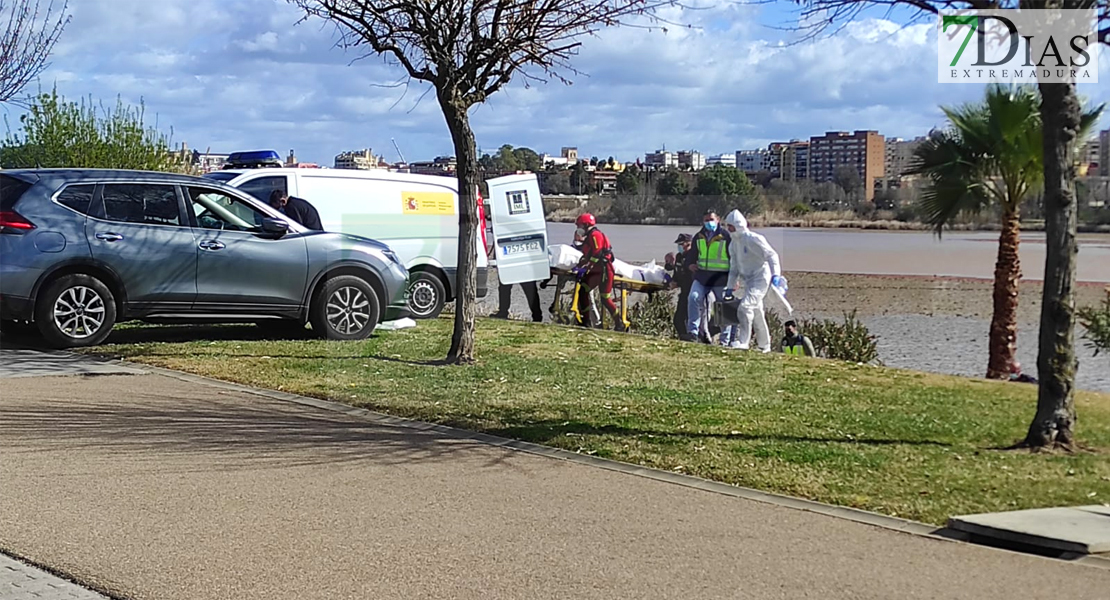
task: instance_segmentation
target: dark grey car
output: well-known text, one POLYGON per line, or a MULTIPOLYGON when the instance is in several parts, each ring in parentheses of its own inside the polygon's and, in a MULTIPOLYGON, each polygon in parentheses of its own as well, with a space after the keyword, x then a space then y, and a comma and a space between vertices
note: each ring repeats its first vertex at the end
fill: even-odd
POLYGON ((386 244, 345 234, 309 231, 270 207, 233 188, 203 178, 152 172, 76 169, 0 170, 0 320, 4 329, 33 326, 52 345, 60 347, 87 346, 103 342, 116 322, 135 319, 157 322, 256 322, 295 330, 310 322, 313 330, 333 339, 363 339, 370 335, 380 321, 404 316, 407 271, 386 244))

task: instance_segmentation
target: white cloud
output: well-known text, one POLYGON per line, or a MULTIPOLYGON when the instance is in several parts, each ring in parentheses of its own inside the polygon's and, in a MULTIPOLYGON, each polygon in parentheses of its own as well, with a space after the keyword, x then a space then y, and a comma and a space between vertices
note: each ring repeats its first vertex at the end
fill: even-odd
MULTIPOLYGON (((586 40, 573 63, 580 72, 572 85, 515 83, 471 113, 479 145, 489 150, 507 142, 553 153, 565 145, 577 145, 584 154, 633 159, 664 144, 669 148, 693 147, 708 153, 728 152, 784 139, 807 137, 835 129, 876 129, 885 134, 904 137, 920 134, 942 121, 937 105, 963 102, 982 94, 980 86, 936 84, 935 29, 931 22, 905 27, 881 18, 851 24, 833 38, 790 46, 786 35, 762 24, 760 12, 782 8, 719 2, 700 10, 670 9, 666 20, 692 27, 669 27, 667 33, 636 28, 608 30, 586 40)), ((370 146, 395 159, 390 138, 396 138, 409 160, 451 153, 451 143, 433 95, 422 96, 426 86, 394 87, 402 73, 376 56, 350 64, 359 54, 336 49, 334 27, 317 21, 298 24, 301 14, 286 2, 257 0, 83 0, 71 3, 74 15, 41 82, 72 98, 87 96, 137 103, 141 97, 160 124, 174 126, 174 140, 222 151, 271 147, 283 154, 293 147, 302 159, 326 163, 341 150, 370 146)), ((1110 85, 1086 86, 1080 91, 1099 102, 1110 100, 1110 85)), ((1102 51, 1101 77, 1110 78, 1110 52, 1102 51)))

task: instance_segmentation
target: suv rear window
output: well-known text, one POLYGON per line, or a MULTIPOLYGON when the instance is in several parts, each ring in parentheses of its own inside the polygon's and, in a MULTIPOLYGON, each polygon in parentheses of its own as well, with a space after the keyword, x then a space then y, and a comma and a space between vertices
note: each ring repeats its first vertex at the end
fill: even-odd
POLYGON ((95 189, 95 185, 89 184, 67 186, 57 197, 57 202, 71 209, 88 216, 95 189))
POLYGON ((33 184, 9 175, 0 175, 0 211, 8 211, 13 210, 15 205, 23 195, 33 184))

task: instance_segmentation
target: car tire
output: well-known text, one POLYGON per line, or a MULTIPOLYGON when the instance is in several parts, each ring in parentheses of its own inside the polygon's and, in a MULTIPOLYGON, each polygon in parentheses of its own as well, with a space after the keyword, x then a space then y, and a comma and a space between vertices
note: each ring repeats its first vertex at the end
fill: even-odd
POLYGON ((58 348, 97 346, 107 338, 115 324, 117 315, 114 295, 105 284, 93 276, 82 274, 64 275, 47 285, 37 298, 35 308, 35 324, 48 345, 58 348))
POLYGON ((355 276, 344 275, 328 279, 316 295, 310 310, 312 328, 317 334, 327 339, 342 340, 359 340, 368 338, 377 326, 380 316, 380 304, 377 294, 365 280, 355 276))
POLYGON ((444 284, 435 274, 423 271, 419 271, 413 274, 410 279, 406 295, 408 308, 413 317, 417 319, 430 319, 438 317, 442 312, 446 303, 446 290, 444 284))

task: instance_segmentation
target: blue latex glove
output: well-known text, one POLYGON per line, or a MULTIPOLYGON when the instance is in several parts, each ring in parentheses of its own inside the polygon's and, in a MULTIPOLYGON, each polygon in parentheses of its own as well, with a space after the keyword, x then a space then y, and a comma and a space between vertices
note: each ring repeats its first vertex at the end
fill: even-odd
POLYGON ((724 291, 724 300, 731 300, 734 298, 733 291, 734 290, 729 289, 724 291))
POLYGON ((771 280, 771 284, 776 287, 783 287, 783 278, 779 275, 774 275, 771 280))
POLYGON ((584 267, 577 267, 572 271, 576 278, 577 279, 581 279, 586 276, 587 269, 584 267))

